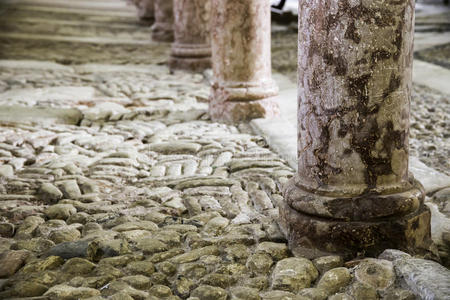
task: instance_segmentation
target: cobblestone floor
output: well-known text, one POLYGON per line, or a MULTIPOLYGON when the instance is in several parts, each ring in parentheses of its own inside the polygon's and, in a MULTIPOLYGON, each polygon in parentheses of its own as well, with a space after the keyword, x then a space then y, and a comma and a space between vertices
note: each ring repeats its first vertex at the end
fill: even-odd
MULTIPOLYGON (((254 134, 245 124, 237 127, 211 122, 206 114, 209 89, 206 76, 178 72, 172 73, 161 63, 167 60, 168 44, 137 45, 101 44, 11 38, 0 40, 1 58, 40 60, 44 62, 0 60, 0 109, 7 105, 19 110, 12 118, 0 122, 0 299, 26 298, 37 299, 242 299, 414 299, 415 295, 435 294, 439 297, 448 295, 448 270, 434 262, 410 257, 404 253, 390 249, 379 259, 362 259, 347 261, 335 256, 323 257, 313 261, 292 257, 277 224, 277 205, 282 199, 280 188, 293 175, 293 170, 269 148, 263 138, 254 134), (49 119, 42 115, 42 110, 51 108, 61 116, 68 113, 68 109, 79 111, 79 118, 69 124, 64 118, 49 119), (428 281, 427 290, 414 290, 421 281, 428 281), (426 279, 432 269, 434 285, 426 279), (46 61, 65 63, 60 66, 46 61)), ((88 28, 79 25, 60 31, 66 33, 75 28, 92 36, 105 31, 112 19, 105 18, 88 28)), ((109 34, 129 38, 130 27, 109 34)), ((149 30, 135 25, 135 39, 149 30)), ((70 19, 83 22, 89 16, 72 14, 70 19)), ((54 14, 55 20, 67 20, 66 15, 54 14)), ((24 8, 19 16, 30 16, 24 8)))

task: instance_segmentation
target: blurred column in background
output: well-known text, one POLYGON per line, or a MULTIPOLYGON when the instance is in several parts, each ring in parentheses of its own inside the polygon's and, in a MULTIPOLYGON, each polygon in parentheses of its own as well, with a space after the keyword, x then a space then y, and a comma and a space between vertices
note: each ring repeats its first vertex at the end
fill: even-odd
POLYGON ((182 69, 197 72, 211 67, 211 52, 209 27, 210 15, 210 0, 174 0, 174 19, 175 41, 172 45, 170 64, 170 69, 182 69))
POLYGON ((278 89, 272 78, 271 69, 271 21, 270 0, 212 0, 211 7, 211 33, 213 76, 213 84, 210 99, 210 114, 213 120, 229 123, 248 121, 254 118, 272 117, 278 113, 278 107, 271 97, 277 95, 278 89))
POLYGON ((152 39, 156 41, 167 42, 172 42, 174 39, 174 32, 173 27, 174 23, 173 12, 173 0, 154 0, 154 6, 155 22, 152 27, 152 39))
POLYGON ((140 0, 138 4, 138 15, 140 19, 149 22, 154 22, 154 0, 140 0))
POLYGON ((150 23, 153 23, 154 19, 154 0, 127 0, 126 2, 136 6, 138 14, 139 19, 150 23))

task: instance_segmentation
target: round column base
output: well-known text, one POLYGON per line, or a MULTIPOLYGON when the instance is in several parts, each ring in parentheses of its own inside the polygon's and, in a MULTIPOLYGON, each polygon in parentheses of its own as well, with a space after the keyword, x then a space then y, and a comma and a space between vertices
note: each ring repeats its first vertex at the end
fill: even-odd
POLYGON ((258 82, 214 82, 212 86, 211 101, 218 102, 231 102, 259 100, 272 97, 278 95, 278 88, 275 82, 271 79, 258 82))
POLYGON ((152 26, 152 38, 154 41, 163 42, 173 42, 174 40, 174 32, 172 26, 174 25, 170 23, 154 23, 152 26))
POLYGON ((246 122, 258 118, 271 118, 279 115, 279 108, 274 97, 278 92, 278 88, 273 80, 268 80, 259 82, 244 82, 216 83, 212 84, 212 90, 209 105, 209 113, 213 121, 234 124, 232 123, 246 122))
POLYGON ((206 69, 211 68, 211 47, 206 44, 184 44, 176 42, 172 44, 171 55, 169 61, 169 66, 171 70, 183 70, 195 72, 201 72, 206 69))
POLYGON ((424 203, 424 192, 423 187, 418 181, 411 177, 406 181, 391 185, 381 185, 374 188, 368 193, 365 193, 367 186, 362 184, 358 185, 327 186, 316 188, 309 188, 303 185, 300 177, 296 175, 284 187, 283 192, 287 204, 293 209, 305 214, 323 218, 329 218, 344 221, 370 221, 386 217, 403 216, 415 211, 424 203))
POLYGON ((211 99, 209 105, 209 113, 212 120, 214 121, 231 124, 250 121, 257 118, 272 118, 279 115, 279 108, 273 97, 262 99, 261 100, 241 101, 228 101, 222 102, 211 99))
MULTIPOLYGON (((378 256, 383 250, 391 248, 398 249, 416 255, 427 255, 432 258, 437 258, 436 251, 431 239, 431 230, 430 226, 431 214, 428 208, 421 202, 419 207, 411 213, 401 216, 394 216, 378 218, 369 220, 350 221, 334 218, 319 217, 297 211, 287 204, 284 200, 280 205, 280 215, 279 224, 288 241, 290 248, 294 255, 313 259, 321 256, 332 255, 340 255, 347 259, 359 256, 378 256)), ((305 197, 309 197, 310 193, 297 188, 296 197, 303 193, 305 197)), ((287 184, 291 186, 296 183, 292 180, 287 184)), ((290 195, 285 194, 283 198, 288 199, 290 195)), ((287 190, 292 192, 292 188, 288 189, 287 190)))

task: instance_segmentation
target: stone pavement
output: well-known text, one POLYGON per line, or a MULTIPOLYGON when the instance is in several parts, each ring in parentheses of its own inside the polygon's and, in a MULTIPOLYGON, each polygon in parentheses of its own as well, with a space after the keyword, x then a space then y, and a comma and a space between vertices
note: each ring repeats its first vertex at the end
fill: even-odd
MULTIPOLYGON (((27 0, 0 8, 0 105, 0 299, 270 299, 414 299, 415 295, 425 299, 444 299, 450 295, 450 272, 437 263, 389 249, 378 259, 359 259, 347 261, 335 256, 322 257, 312 261, 292 256, 277 225, 281 186, 294 174, 289 158, 273 151, 271 137, 257 136, 249 125, 232 126, 211 122, 207 114, 207 102, 209 94, 209 74, 170 73, 166 65, 170 44, 151 42, 149 28, 139 23, 134 13, 120 1, 89 1, 27 0)), ((449 251, 443 246, 450 240, 447 220, 442 213, 448 211, 448 189, 436 192, 440 187, 434 189, 436 231, 440 229, 441 252, 449 251)), ((290 82, 284 77, 276 74, 282 90, 289 94, 290 82)), ((438 181, 437 172, 424 167, 418 171, 433 176, 430 186, 438 181)), ((284 143, 288 140, 278 133, 278 139, 284 143)))

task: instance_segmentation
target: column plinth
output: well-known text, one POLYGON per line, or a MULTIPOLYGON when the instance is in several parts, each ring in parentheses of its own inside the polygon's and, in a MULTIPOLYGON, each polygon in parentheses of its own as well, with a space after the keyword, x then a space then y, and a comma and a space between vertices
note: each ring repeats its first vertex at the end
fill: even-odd
POLYGON ((278 107, 273 98, 278 92, 278 88, 272 79, 271 68, 271 44, 270 1, 266 0, 232 0, 228 1, 212 0, 211 9, 211 35, 213 70, 214 77, 210 99, 210 105, 209 112, 213 120, 231 123, 246 121, 256 118, 272 117, 278 114, 278 107))
POLYGON ((174 25, 175 37, 175 41, 172 45, 171 55, 169 63, 171 69, 181 69, 196 72, 202 71, 211 67, 211 53, 209 25, 210 7, 210 0, 174 0, 174 13, 175 21, 174 25))
POLYGON ((152 27, 152 39, 156 41, 165 42, 172 42, 174 39, 174 32, 173 25, 174 27, 173 6, 173 0, 154 0, 154 8, 155 22, 152 27))
POLYGON ((297 185, 297 177, 294 177, 284 188, 283 192, 285 199, 280 208, 280 226, 283 232, 287 237, 291 249, 295 255, 302 256, 312 259, 317 257, 337 254, 347 258, 355 257, 362 254, 368 256, 376 256, 384 250, 390 248, 399 249, 416 254, 427 254, 430 250, 431 241, 430 236, 430 225, 431 215, 427 207, 423 205, 424 195, 423 189, 420 183, 411 178, 411 188, 396 193, 378 194, 374 191, 370 194, 364 194, 351 197, 342 195, 337 196, 321 195, 316 192, 308 191, 305 187, 297 185))
POLYGON ((387 248, 396 248, 415 254, 427 254, 432 248, 430 233, 430 212, 424 204, 424 189, 408 172, 409 104, 411 93, 412 72, 414 0, 390 1, 314 1, 299 1, 299 20, 298 173, 284 188, 284 202, 280 208, 280 225, 288 239, 291 250, 296 254, 311 258, 335 253, 350 258, 362 254, 375 256, 387 248))

